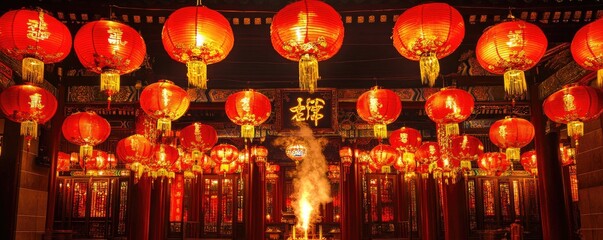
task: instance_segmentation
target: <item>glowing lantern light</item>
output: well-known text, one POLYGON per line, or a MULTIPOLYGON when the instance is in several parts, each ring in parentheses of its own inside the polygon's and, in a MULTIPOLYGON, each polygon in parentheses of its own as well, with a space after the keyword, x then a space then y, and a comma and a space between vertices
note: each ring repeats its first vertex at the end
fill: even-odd
POLYGON ((63 152, 59 151, 58 154, 57 158, 57 162, 56 171, 69 171, 70 169, 70 162, 71 158, 70 154, 63 152))
POLYGON ((570 146, 566 146, 562 143, 560 143, 559 146, 559 153, 561 161, 561 165, 563 166, 567 166, 575 164, 576 150, 577 149, 570 146))
POLYGON ((236 124, 241 126, 241 136, 246 139, 253 139, 255 132, 254 127, 264 123, 269 117, 271 113, 271 104, 269 98, 258 92, 251 90, 242 91, 231 94, 227 99, 225 103, 225 111, 229 119, 236 124))
POLYGON ((490 140, 498 147, 506 150, 507 159, 511 161, 520 161, 520 149, 531 142, 535 135, 534 127, 530 121, 521 118, 507 117, 493 123, 490 128, 489 133, 490 140))
POLYGON ((318 65, 318 61, 327 60, 336 54, 342 46, 344 34, 344 27, 340 15, 330 6, 326 3, 316 0, 300 0, 292 3, 286 6, 278 12, 273 18, 270 29, 271 41, 274 48, 280 55, 287 59, 299 62, 299 83, 300 89, 313 93, 316 88, 317 82, 319 78, 318 65))
POLYGON ((543 109, 546 116, 552 121, 558 123, 567 124, 567 128, 568 136, 574 139, 577 146, 578 144, 578 140, 584 133, 584 124, 583 122, 598 118, 603 110, 603 91, 600 89, 594 88, 587 86, 565 86, 564 88, 552 94, 546 98, 543 104, 543 109))
POLYGON ((457 173, 460 166, 460 161, 456 159, 451 157, 447 154, 443 154, 436 162, 435 167, 433 171, 434 178, 439 180, 444 179, 444 181, 447 185, 450 181, 455 184, 457 180, 457 173))
POLYGON ((210 156, 213 161, 220 166, 217 168, 228 171, 230 168, 229 164, 236 161, 238 159, 239 153, 238 149, 234 146, 229 144, 220 144, 213 147, 210 152, 210 156))
POLYGON ((354 153, 357 161, 356 164, 362 168, 362 170, 366 170, 365 169, 372 161, 370 155, 368 151, 360 150, 356 149, 354 153))
POLYGON ((164 177, 173 178, 175 177, 175 173, 172 171, 170 171, 171 166, 175 164, 180 157, 178 149, 172 146, 165 144, 157 144, 154 148, 153 153, 153 157, 148 165, 151 171, 151 176, 154 178, 164 177))
POLYGON ((506 154, 499 152, 489 152, 483 154, 478 161, 478 167, 483 170, 489 175, 494 176, 499 176, 508 170, 511 166, 511 161, 507 158, 506 154))
POLYGON ((387 144, 380 144, 376 146, 370 151, 370 156, 373 162, 381 168, 391 166, 397 159, 399 155, 398 154, 397 150, 393 147, 387 144))
POLYGON ((402 153, 402 157, 404 158, 403 162, 407 162, 414 161, 415 153, 420 146, 422 142, 422 138, 421 133, 417 130, 413 128, 402 127, 402 128, 392 131, 389 137, 389 142, 391 146, 395 147, 398 151, 402 153))
POLYGON ((15 85, 6 89, 0 93, 0 107, 5 116, 12 121, 21 123, 20 134, 24 136, 28 141, 32 138, 37 138, 38 124, 44 124, 52 118, 56 112, 57 108, 57 101, 53 94, 42 88, 31 85, 15 85))
POLYGON ((443 124, 445 129, 445 136, 454 136, 459 134, 459 126, 457 124, 467 119, 471 114, 474 108, 474 97, 466 91, 454 88, 444 88, 428 97, 425 103, 425 111, 429 118, 437 124, 443 124))
POLYGON ((374 136, 380 139, 387 137, 387 124, 394 122, 399 116, 402 110, 402 105, 400 99, 396 93, 387 89, 380 89, 375 87, 364 93, 357 99, 356 108, 358 115, 365 121, 373 125, 374 132, 374 136))
POLYGON ((287 147, 285 151, 286 155, 296 163, 296 165, 304 159, 307 153, 307 146, 301 143, 297 143, 287 146, 287 147))
POLYGON ((544 55, 547 48, 547 40, 542 30, 535 25, 515 18, 511 16, 509 20, 493 26, 487 29, 478 40, 476 48, 476 56, 480 65, 486 70, 495 74, 504 74, 504 84, 506 94, 514 98, 525 93, 527 87, 524 72, 537 64, 544 55))
POLYGON ((136 173, 135 177, 139 178, 143 172, 143 165, 146 165, 154 153, 154 148, 151 142, 141 134, 135 134, 122 139, 117 143, 116 151, 117 157, 123 162, 130 165, 130 170, 136 173))
POLYGON ((189 85, 195 87, 203 89, 207 89, 207 65, 219 62, 226 58, 233 47, 234 43, 234 37, 232 29, 228 20, 221 14, 204 6, 196 6, 194 7, 184 7, 173 12, 167 19, 164 24, 162 32, 162 40, 164 48, 170 57, 176 61, 187 64, 188 71, 187 75, 189 85))
POLYGON ((452 138, 451 143, 451 149, 450 153, 452 158, 460 161, 460 165, 462 170, 466 173, 471 169, 471 161, 477 161, 484 152, 484 147, 482 142, 477 138, 473 136, 469 135, 461 135, 456 137, 452 138))
POLYGON ((411 158, 404 158, 401 154, 396 160, 394 164, 394 168, 399 171, 399 172, 404 173, 404 178, 407 182, 408 181, 415 177, 416 162, 414 158, 414 156, 411 158))
POLYGON ((268 154, 268 150, 266 147, 262 146, 256 146, 252 147, 251 155, 254 157, 256 164, 260 165, 260 166, 266 163, 268 159, 267 158, 268 154))
POLYGON ((107 152, 94 149, 91 156, 85 156, 81 158, 80 159, 80 166, 84 169, 86 170, 86 174, 89 175, 96 175, 101 171, 107 169, 108 166, 109 168, 109 155, 107 152))
POLYGON ((266 167, 266 179, 273 182, 277 180, 279 176, 278 173, 280 170, 280 166, 277 164, 267 164, 266 167))
POLYGON ((520 162, 524 169, 525 170, 535 176, 539 175, 538 174, 537 165, 537 157, 536 152, 535 150, 531 150, 526 152, 521 155, 521 159, 520 162))
POLYGON ((342 165, 345 167, 350 167, 352 163, 352 161, 353 153, 351 148, 347 146, 345 146, 340 148, 339 153, 342 165))
POLYGON ((449 55, 459 47, 464 37, 465 29, 463 18, 456 9, 445 3, 430 3, 423 4, 410 8, 399 15, 393 30, 393 45, 399 53, 407 59, 420 62, 421 79, 424 84, 428 84, 432 87, 440 72, 440 68, 438 60, 449 55))
POLYGON ((100 20, 87 23, 80 28, 74 38, 74 48, 78 58, 83 66, 93 72, 100 74, 100 91, 105 93, 108 97, 109 105, 112 96, 120 91, 120 75, 131 73, 139 68, 145 59, 146 53, 146 45, 140 34, 134 29, 124 24, 115 21, 105 20, 100 20))
POLYGON ((140 105, 147 115, 157 119, 157 129, 164 131, 171 131, 171 121, 178 119, 185 114, 190 104, 188 93, 183 89, 167 80, 160 80, 160 81, 149 85, 143 89, 140 95, 140 105))
POLYGON ((419 147, 415 153, 415 158, 418 163, 422 165, 424 164, 429 165, 437 161, 440 157, 441 156, 440 151, 440 147, 438 143, 436 142, 423 142, 421 146, 419 147))
POLYGON ((62 127, 62 133, 66 140, 72 143, 80 146, 79 158, 84 158, 92 156, 94 146, 103 142, 107 139, 111 131, 111 127, 108 121, 94 112, 77 112, 65 118, 62 127))
POLYGON ((575 35, 571 43, 571 52, 574 59, 579 65, 586 69, 597 71, 597 87, 603 87, 603 19, 599 19, 582 27, 575 35))
POLYGON ((23 80, 36 83, 41 83, 44 79, 44 64, 58 63, 68 56, 72 45, 72 37, 68 28, 60 21, 41 10, 37 11, 22 9, 9 11, 3 14, 0 18, 0 51, 17 60, 22 60, 22 76, 23 80))
POLYGON ((183 128, 180 132, 181 145, 188 151, 191 151, 192 155, 191 157, 196 160, 199 160, 204 151, 211 149, 218 141, 217 131, 211 126, 206 124, 196 122, 183 128))

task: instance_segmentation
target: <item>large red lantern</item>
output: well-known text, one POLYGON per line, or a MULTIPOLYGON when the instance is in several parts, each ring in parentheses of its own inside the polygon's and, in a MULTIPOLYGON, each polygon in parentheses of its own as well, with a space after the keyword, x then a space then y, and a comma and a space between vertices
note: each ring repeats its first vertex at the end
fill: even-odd
POLYGON ((497 146, 502 149, 506 149, 506 156, 509 161, 520 161, 520 149, 531 142, 535 135, 535 131, 534 127, 530 121, 521 118, 507 117, 493 123, 490 127, 489 134, 490 140, 497 146))
POLYGON ((417 130, 413 128, 402 127, 402 128, 392 131, 389 137, 389 141, 390 145, 394 147, 401 153, 401 157, 404 158, 404 162, 414 161, 415 153, 420 146, 422 142, 422 138, 421 133, 417 130))
POLYGON ((53 94, 42 88, 31 85, 15 85, 6 89, 0 93, 0 107, 5 116, 12 121, 21 123, 21 127, 20 134, 26 137, 26 139, 37 138, 38 123, 43 124, 50 120, 56 112, 57 108, 57 101, 53 94))
POLYGON ((459 134, 459 126, 457 124, 467 119, 471 114, 474 108, 474 97, 469 93, 467 91, 455 88, 444 88, 439 91, 429 96, 425 103, 425 111, 429 118, 437 124, 443 124, 445 130, 446 136, 453 136, 459 134))
POLYGON ((380 144, 376 146, 370 151, 370 154, 372 161, 381 167, 388 166, 392 165, 397 159, 399 155, 398 154, 397 150, 393 147, 387 144, 380 144))
POLYGON ((579 65, 586 69, 597 71, 597 87, 603 87, 603 19, 599 19, 582 27, 575 35, 571 43, 571 52, 574 59, 579 65))
POLYGON ((212 148, 217 142, 218 138, 216 130, 212 126, 196 122, 184 128, 180 131, 181 144, 187 151, 191 151, 193 159, 197 160, 201 156, 203 152, 212 148))
POLYGON ((68 28, 61 22, 42 10, 35 11, 31 10, 22 9, 9 11, 3 14, 0 18, 0 51, 17 60, 22 60, 22 78, 26 81, 41 83, 44 79, 44 64, 49 64, 59 62, 68 56, 72 45, 72 37, 68 28))
POLYGON ((415 158, 419 165, 420 164, 424 164, 428 165, 432 163, 437 161, 440 157, 441 156, 439 143, 435 142, 423 142, 421 146, 419 147, 415 153, 415 158))
POLYGON ((100 90, 106 94, 110 104, 111 96, 120 91, 120 75, 130 73, 138 69, 144 60, 146 55, 146 46, 144 41, 140 34, 134 29, 124 24, 115 21, 105 20, 98 20, 83 25, 78 31, 74 39, 74 49, 81 64, 86 68, 93 72, 100 74, 100 90))
POLYGON ((521 155, 521 159, 520 162, 524 169, 525 170, 535 176, 539 175, 538 174, 537 165, 537 157, 536 152, 535 150, 531 150, 526 152, 521 155))
POLYGON ((465 31, 465 27, 462 15, 456 9, 445 3, 430 3, 423 4, 410 8, 399 15, 393 30, 393 44, 396 49, 401 55, 410 60, 419 61, 422 82, 432 87, 440 72, 440 68, 438 60, 449 55, 459 47, 464 37, 465 31))
POLYGON ((584 126, 583 122, 592 120, 599 117, 603 110, 603 90, 587 86, 576 86, 566 86, 562 89, 550 95, 543 103, 544 114, 552 121, 558 123, 567 124, 567 128, 568 136, 572 137, 577 143, 579 138, 584 134, 584 126))
POLYGON ((511 161, 507 158, 506 154, 499 152, 489 152, 483 154, 478 161, 478 167, 483 170, 489 175, 494 176, 499 176, 508 170, 511 166, 511 161))
POLYGON ((225 103, 225 111, 229 119, 236 124, 241 126, 241 136, 244 138, 253 138, 255 133, 254 126, 258 126, 266 121, 269 117, 271 113, 271 104, 269 99, 264 95, 253 90, 249 90, 245 91, 242 91, 231 94, 227 99, 225 103))
POLYGON ((395 121, 399 116, 402 110, 402 105, 400 99, 396 93, 388 89, 380 89, 375 87, 364 93, 357 99, 356 108, 358 115, 365 121, 373 125, 374 132, 374 136, 380 139, 387 137, 387 125, 395 121))
POLYGON ((220 13, 204 6, 194 6, 181 8, 173 12, 164 23, 162 34, 162 40, 164 48, 170 57, 175 60, 182 63, 186 63, 188 70, 187 77, 190 86, 205 89, 207 88, 207 65, 219 62, 226 58, 233 47, 234 43, 234 37, 232 29, 228 20, 220 13))
POLYGON ((81 159, 92 155, 93 147, 94 146, 103 142, 107 139, 111 131, 111 127, 108 121, 94 112, 88 111, 90 112, 81 112, 75 113, 65 118, 62 127, 62 133, 66 140, 72 143, 80 146, 80 151, 79 155, 81 159))
POLYGON ((140 95, 140 105, 147 115, 157 119, 157 129, 164 131, 168 131, 171 130, 171 121, 178 119, 185 114, 190 104, 188 93, 183 89, 167 80, 160 80, 160 81, 149 85, 145 87, 140 95))
POLYGON ((142 135, 138 134, 135 134, 122 139, 117 143, 116 151, 117 157, 123 162, 127 164, 142 163, 146 163, 153 156, 153 152, 154 148, 151 142, 142 135))
POLYGON ((344 35, 344 27, 340 16, 329 4, 316 0, 301 0, 290 4, 281 9, 273 18, 270 29, 271 41, 274 48, 280 55, 287 59, 299 62, 299 81, 300 89, 313 93, 316 88, 317 82, 319 78, 318 65, 318 61, 327 60, 336 54, 342 46, 344 35))
POLYGON ((477 138, 473 136, 469 135, 460 135, 452 138, 450 146, 451 146, 450 153, 452 158, 460 161, 460 165, 463 171, 469 171, 471 168, 471 161, 477 161, 484 151, 484 147, 482 142, 477 138))
POLYGON ((487 29, 478 40, 476 48, 476 56, 480 65, 486 70, 495 74, 504 74, 504 82, 505 92, 512 97, 516 97, 524 94, 527 88, 524 72, 537 64, 544 55, 547 48, 547 40, 545 35, 541 29, 535 25, 519 19, 511 18, 511 19, 493 26, 487 29))

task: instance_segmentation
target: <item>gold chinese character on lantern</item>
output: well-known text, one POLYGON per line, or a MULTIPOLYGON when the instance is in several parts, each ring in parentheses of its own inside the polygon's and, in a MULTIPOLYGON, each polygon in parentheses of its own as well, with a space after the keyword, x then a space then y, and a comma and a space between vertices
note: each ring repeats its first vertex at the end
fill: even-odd
POLYGON ((29 19, 27 23, 27 38, 31 39, 35 41, 39 41, 48 39, 51 33, 47 31, 48 27, 47 23, 44 20, 44 13, 40 11, 39 16, 39 20, 33 19, 29 19))
POLYGON ((313 98, 315 99, 309 98, 305 99, 305 103, 303 98, 299 97, 297 99, 297 105, 289 109, 293 113, 294 113, 291 119, 293 121, 301 122, 302 121, 307 121, 309 120, 313 122, 314 126, 318 126, 319 121, 324 118, 324 114, 321 112, 325 105, 325 100, 320 98, 313 98))

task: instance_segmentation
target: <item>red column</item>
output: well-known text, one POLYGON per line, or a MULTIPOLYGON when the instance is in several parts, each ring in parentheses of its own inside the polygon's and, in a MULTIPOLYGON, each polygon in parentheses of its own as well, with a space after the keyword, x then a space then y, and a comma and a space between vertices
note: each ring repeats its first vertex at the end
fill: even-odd
POLYGON ((462 179, 455 184, 444 185, 445 205, 444 209, 445 221, 445 239, 449 240, 464 239, 468 239, 469 231, 467 206, 465 188, 465 181, 462 179))
POLYGON ((357 166, 357 164, 353 164, 350 168, 348 176, 346 176, 346 180, 342 185, 342 207, 341 225, 342 231, 342 239, 357 240, 362 239, 363 227, 362 202, 361 196, 362 192, 362 168, 357 166))
POLYGON ((153 188, 151 192, 151 196, 150 222, 149 235, 149 239, 156 240, 162 240, 167 237, 166 230, 167 226, 166 222, 167 216, 167 206, 168 202, 167 200, 168 186, 169 182, 167 178, 164 177, 154 180, 153 184, 153 188))
POLYGON ((260 171, 260 168, 265 168, 265 166, 258 166, 253 163, 250 164, 249 173, 248 196, 251 196, 247 199, 249 203, 249 214, 246 220, 246 231, 247 235, 246 239, 255 240, 263 240, 265 237, 265 209, 265 184, 263 179, 261 178, 260 173, 266 171, 260 171))
MULTIPOLYGON (((131 187, 128 202, 128 212, 129 240, 149 240, 149 222, 151 203, 151 182, 145 173, 136 184, 131 184, 131 187)), ((134 183, 134 178, 132 175, 130 182, 134 183)))
POLYGON ((540 209, 542 227, 543 239, 552 240, 564 240, 571 239, 569 221, 566 214, 568 206, 566 206, 563 185, 562 174, 559 162, 558 151, 558 133, 550 131, 547 135, 545 131, 546 117, 544 117, 542 107, 542 102, 538 97, 538 86, 532 86, 530 93, 531 98, 530 102, 530 106, 532 113, 531 121, 534 125, 536 134, 534 139, 536 152, 539 159, 537 166, 538 168, 538 186, 540 209))
POLYGON ((430 177, 426 179, 416 179, 419 183, 418 192, 419 216, 420 234, 422 240, 433 240, 437 239, 437 220, 438 216, 436 211, 437 209, 436 188, 435 181, 430 177))

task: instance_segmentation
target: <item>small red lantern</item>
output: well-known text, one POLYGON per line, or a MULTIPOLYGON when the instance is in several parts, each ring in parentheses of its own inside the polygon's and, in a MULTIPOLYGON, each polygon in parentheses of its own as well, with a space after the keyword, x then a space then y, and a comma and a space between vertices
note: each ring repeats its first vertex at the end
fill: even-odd
POLYGON ((403 155, 401 155, 405 160, 403 161, 407 162, 413 160, 414 162, 415 152, 420 146, 422 142, 422 138, 421 133, 417 130, 413 128, 402 127, 402 128, 393 131, 389 137, 389 141, 390 145, 396 148, 403 155))
POLYGON ((452 158, 460 161, 460 165, 463 171, 467 171, 471 170, 471 161, 477 161, 484 152, 484 147, 482 142, 477 138, 473 136, 469 135, 460 135, 452 138, 451 143, 451 149, 450 153, 452 158))
POLYGON ((440 147, 438 143, 436 142, 423 142, 421 146, 419 147, 415 153, 415 157, 416 161, 420 164, 426 164, 428 165, 432 163, 437 161, 440 157, 441 156, 440 151, 440 147))
POLYGON ((81 64, 86 68, 93 72, 100 74, 100 91, 105 93, 108 97, 109 105, 112 96, 120 91, 120 75, 131 73, 139 68, 144 60, 146 55, 146 45, 140 34, 134 29, 124 24, 115 21, 105 20, 98 20, 83 25, 78 31, 74 39, 74 49, 81 64))
POLYGON ((43 124, 50 120, 56 112, 57 108, 57 101, 53 94, 42 88, 31 85, 15 85, 6 89, 0 93, 0 107, 5 116, 12 121, 21 123, 21 127, 20 134, 29 140, 31 138, 37 138, 38 123, 43 124))
POLYGON ((542 30, 535 25, 522 20, 516 19, 512 15, 509 20, 493 26, 487 29, 478 40, 476 48, 476 56, 480 65, 486 70, 495 74, 504 74, 504 84, 507 95, 512 97, 516 97, 524 94, 527 88, 524 72, 537 64, 544 55, 547 48, 547 40, 545 35, 542 30))
POLYGON ((313 93, 316 88, 317 82, 319 78, 318 65, 318 61, 327 60, 336 54, 342 46, 344 35, 344 27, 340 16, 329 4, 316 0, 300 0, 292 3, 286 6, 278 12, 273 18, 270 29, 271 39, 272 45, 277 52, 286 59, 299 62, 299 81, 300 89, 313 93))
POLYGON ((153 157, 148 165, 153 172, 155 173, 151 173, 157 175, 153 177, 170 177, 170 174, 168 170, 171 166, 175 164, 180 157, 178 149, 172 146, 165 144, 159 144, 155 146, 153 152, 153 157))
POLYGON ((212 126, 196 122, 184 128, 180 131, 181 144, 187 151, 191 151, 193 159, 199 159, 203 152, 210 149, 217 143, 218 139, 217 132, 212 126))
POLYGON ((306 156, 308 149, 307 151, 307 146, 301 143, 293 143, 295 144, 290 144, 285 150, 286 155, 296 163, 296 165, 300 163, 306 156))
POLYGON ((489 133, 490 140, 497 146, 502 149, 506 149, 506 155, 508 160, 513 161, 520 161, 520 149, 531 142, 535 135, 535 131, 534 127, 530 121, 521 118, 507 117, 493 123, 490 128, 489 133))
POLYGON ((72 143, 80 146, 80 150, 79 157, 82 158, 90 157, 92 155, 93 147, 94 146, 103 142, 107 139, 111 132, 111 127, 108 121, 94 112, 88 111, 90 112, 81 112, 75 113, 65 118, 62 127, 62 133, 66 140, 72 143))
POLYGON ((260 166, 267 162, 268 150, 266 147, 262 146, 255 146, 251 148, 253 149, 252 150, 251 154, 255 159, 256 164, 260 165, 260 166))
POLYGON ((387 124, 394 122, 399 116, 402 110, 402 105, 400 99, 396 93, 387 89, 380 89, 375 87, 364 93, 357 99, 356 108, 358 114, 362 119, 370 124, 374 125, 374 136, 380 139, 387 137, 387 124))
POLYGON ((559 146, 559 153, 562 167, 563 166, 567 166, 575 164, 576 150, 577 149, 570 146, 566 146, 562 143, 560 143, 559 146))
POLYGON ((116 151, 117 157, 122 161, 127 164, 140 163, 147 163, 149 159, 153 156, 153 152, 154 148, 151 142, 143 136, 139 134, 135 134, 122 139, 117 143, 116 151))
POLYGON ((544 114, 552 121, 558 123, 567 124, 567 128, 568 136, 572 137, 578 145, 578 139, 584 134, 584 126, 583 122, 598 118, 603 111, 603 90, 587 86, 575 86, 566 86, 562 89, 552 94, 546 98, 543 104, 544 114))
POLYGON ((162 34, 162 40, 164 48, 170 57, 176 61, 187 64, 188 71, 187 75, 189 85, 195 87, 205 89, 207 88, 207 65, 219 62, 226 58, 233 47, 234 43, 234 37, 232 29, 228 20, 220 13, 204 6, 194 6, 181 8, 173 12, 164 23, 162 34))
POLYGON ((463 18, 456 9, 445 3, 429 3, 419 5, 408 9, 398 16, 393 32, 393 42, 394 46, 399 53, 407 59, 420 62, 421 79, 424 85, 428 83, 431 88, 440 73, 440 68, 438 60, 449 55, 459 47, 464 37, 465 29, 463 18))
POLYGON ((535 176, 539 175, 538 174, 537 165, 537 157, 536 152, 535 150, 531 150, 526 152, 521 155, 521 159, 520 162, 524 169, 525 170, 535 176))
POLYGON ((70 162, 71 158, 70 154, 59 151, 58 154, 57 158, 57 162, 56 171, 69 171, 70 169, 70 162))
POLYGON ((357 162, 355 163, 359 166, 364 170, 369 164, 372 160, 370 155, 368 151, 360 150, 356 149, 355 154, 357 162))
POLYGON ((70 31, 63 23, 42 10, 35 11, 31 10, 22 9, 9 11, 3 14, 0 18, 0 51, 17 60, 22 60, 22 78, 26 81, 37 83, 43 82, 44 78, 44 64, 58 63, 68 56, 71 50, 72 42, 72 37, 70 31))
POLYGON ((92 155, 88 156, 81 157, 80 160, 80 166, 84 169, 85 169, 87 174, 92 174, 94 175, 99 171, 105 170, 109 165, 109 155, 107 152, 96 149, 92 151, 92 155))
POLYGON ((394 168, 399 171, 399 172, 404 173, 404 179, 407 180, 414 178, 415 174, 415 170, 417 166, 416 162, 414 158, 404 158, 403 156, 399 156, 394 164, 394 168))
POLYGON ((398 154, 397 150, 393 147, 387 144, 380 144, 376 146, 370 151, 370 155, 373 162, 382 167, 385 166, 389 166, 393 164, 396 160, 398 158, 398 154))
POLYGON ((603 35, 603 19, 599 19, 582 27, 575 35, 571 44, 571 52, 574 59, 579 65, 586 69, 590 70, 597 71, 597 87, 603 87, 603 35))
POLYGON ((210 156, 213 161, 218 164, 229 164, 234 161, 237 160, 239 153, 238 149, 234 146, 229 144, 220 144, 213 147, 210 152, 210 156))
POLYGON ((340 148, 339 153, 341 161, 342 164, 344 168, 350 167, 352 163, 352 161, 353 153, 351 148, 347 146, 345 146, 340 148))
POLYGON ((188 93, 183 89, 167 80, 160 80, 160 81, 149 85, 145 87, 140 95, 140 104, 142 109, 150 116, 157 119, 157 129, 164 131, 171 131, 171 121, 178 119, 185 114, 190 104, 188 93))
POLYGON ((499 176, 508 170, 511 166, 511 161, 507 158, 506 154, 499 152, 489 152, 483 154, 478 161, 479 168, 487 172, 488 175, 495 176, 499 176))
POLYGON ((225 111, 229 119, 236 124, 241 126, 241 136, 244 138, 253 138, 255 133, 254 126, 258 126, 266 121, 272 112, 270 100, 264 95, 253 90, 248 90, 246 91, 241 91, 230 95, 225 102, 225 111))
POLYGON ((450 180, 454 184, 457 180, 457 176, 458 170, 460 166, 460 161, 449 156, 449 155, 445 154, 440 157, 436 162, 435 167, 433 170, 433 174, 435 179, 444 179, 445 183, 448 184, 450 180))
POLYGON ((444 88, 439 91, 429 96, 425 103, 425 111, 429 118, 437 124, 443 124, 445 129, 446 136, 454 136, 459 134, 459 126, 457 124, 467 119, 471 114, 474 108, 474 99, 472 95, 466 91, 455 88, 444 88))

